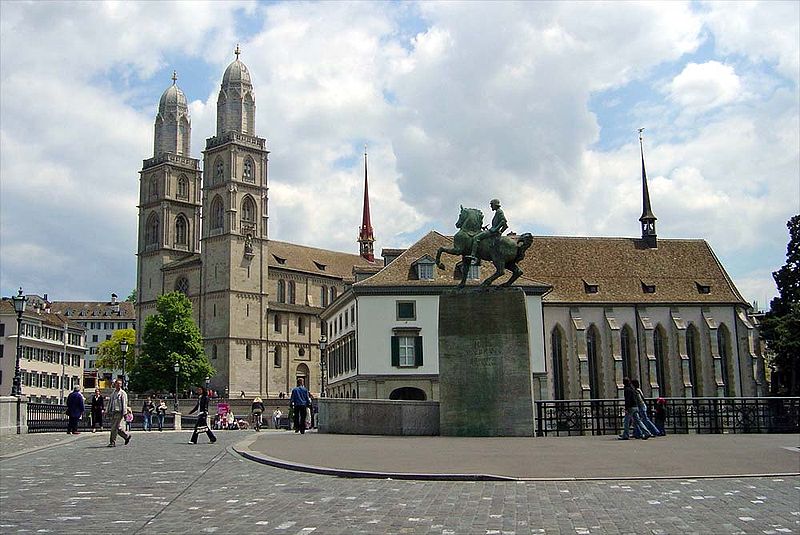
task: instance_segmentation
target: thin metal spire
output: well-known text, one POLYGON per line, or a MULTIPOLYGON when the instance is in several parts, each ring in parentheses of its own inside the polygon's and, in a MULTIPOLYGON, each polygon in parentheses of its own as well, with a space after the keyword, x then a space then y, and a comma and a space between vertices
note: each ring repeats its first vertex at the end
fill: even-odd
POLYGON ((172 77, 173 85, 176 85, 177 77, 177 73, 174 69, 172 77))
POLYGON ((374 235, 371 223, 371 219, 369 202, 368 183, 368 163, 367 146, 365 143, 364 150, 364 195, 363 202, 362 223, 359 232, 360 253, 362 257, 372 262, 374 261, 374 235))
POLYGON ((239 44, 238 42, 235 51, 236 60, 238 60, 241 52, 240 49, 239 44))
POLYGON ((642 237, 648 244, 651 248, 656 246, 656 233, 655 222, 657 219, 652 211, 647 179, 643 150, 643 134, 644 128, 638 128, 639 135, 642 173, 643 212, 640 219, 642 230, 642 237))

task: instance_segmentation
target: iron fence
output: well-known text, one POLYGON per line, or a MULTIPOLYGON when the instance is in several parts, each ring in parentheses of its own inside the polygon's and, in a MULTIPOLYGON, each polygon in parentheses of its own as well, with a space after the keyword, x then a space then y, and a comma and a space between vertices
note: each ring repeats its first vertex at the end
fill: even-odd
MULTIPOLYGON (((66 405, 35 403, 28 402, 27 407, 27 417, 28 433, 63 432, 67 432, 68 418, 66 414, 66 405)), ((92 422, 90 413, 88 410, 78 422, 78 431, 92 431, 92 422)), ((143 416, 139 413, 134 413, 134 419, 131 423, 131 430, 143 430, 143 416)), ((174 415, 169 411, 165 416, 164 429, 174 429, 174 415)), ((110 430, 110 416, 104 415, 102 430, 110 430)), ((155 414, 152 419, 152 429, 157 429, 157 419, 155 414)), ((189 419, 193 426, 195 420, 189 419)), ((185 415, 182 420, 186 419, 185 415)))
MULTIPOLYGON (((722 398, 667 398, 667 417, 665 427, 666 432, 682 434, 689 433, 708 434, 731 433, 800 433, 800 397, 726 397, 722 398)), ((590 400, 550 400, 536 401, 537 436, 561 436, 618 434, 622 433, 624 414, 624 401, 620 399, 594 399, 590 400)), ((655 400, 648 400, 648 406, 652 407, 655 400)))

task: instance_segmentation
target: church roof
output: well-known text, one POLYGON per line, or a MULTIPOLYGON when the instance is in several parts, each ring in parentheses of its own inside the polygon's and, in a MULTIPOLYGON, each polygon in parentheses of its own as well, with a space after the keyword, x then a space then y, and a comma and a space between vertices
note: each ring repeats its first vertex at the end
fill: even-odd
POLYGON ((373 265, 359 255, 322 249, 285 242, 270 240, 267 251, 269 268, 293 270, 305 273, 348 280, 353 280, 353 266, 366 266, 373 265))
POLYGON ((159 114, 165 114, 169 112, 178 109, 185 111, 188 109, 186 96, 180 88, 174 83, 166 89, 160 98, 158 110, 159 114))
MULTIPOLYGON (((647 247, 640 238, 569 237, 536 236, 520 266, 525 274, 514 284, 521 286, 551 286, 552 290, 544 296, 544 303, 676 303, 728 303, 747 304, 705 240, 659 240, 656 249, 647 247)), ((357 284, 353 288, 455 286, 459 281, 455 276, 455 266, 461 257, 442 255, 445 270, 434 269, 434 280, 418 280, 412 264, 425 256, 435 257, 438 247, 452 247, 452 238, 433 231, 423 237, 377 274, 357 284)), ((483 262, 480 268, 480 281, 490 275, 494 268, 489 262, 483 262)), ((467 284, 475 285, 481 282, 467 280, 467 284)))
POLYGON ((240 61, 237 53, 237 59, 230 63, 224 73, 222 81, 222 86, 225 87, 231 84, 239 84, 239 83, 251 85, 251 77, 248 69, 245 64, 240 61))

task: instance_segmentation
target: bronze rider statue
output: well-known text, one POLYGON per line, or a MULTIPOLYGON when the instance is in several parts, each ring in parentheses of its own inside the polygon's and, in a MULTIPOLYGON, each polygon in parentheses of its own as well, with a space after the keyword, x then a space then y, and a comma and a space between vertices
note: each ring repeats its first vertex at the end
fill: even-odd
POLYGON ((473 237, 472 247, 470 257, 470 264, 478 264, 477 250, 481 240, 492 237, 500 237, 504 231, 509 227, 503 211, 500 207, 500 200, 495 198, 490 201, 490 207, 495 213, 490 227, 484 227, 484 229, 473 237))

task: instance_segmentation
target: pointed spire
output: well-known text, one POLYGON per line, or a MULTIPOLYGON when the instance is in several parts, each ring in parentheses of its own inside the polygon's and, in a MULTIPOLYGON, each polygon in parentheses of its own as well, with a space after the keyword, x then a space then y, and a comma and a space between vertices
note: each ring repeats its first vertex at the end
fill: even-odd
POLYGON ((369 202, 368 183, 367 150, 366 144, 364 150, 364 195, 363 202, 362 223, 359 231, 360 255, 370 262, 374 262, 374 236, 371 221, 369 202))
POLYGON ((640 220, 642 231, 642 238, 651 249, 657 247, 657 237, 655 223, 657 219, 652 211, 648 187, 644 157, 643 152, 643 134, 644 128, 639 128, 640 153, 641 155, 642 175, 643 211, 640 220))
POLYGON ((176 85, 177 77, 177 73, 174 69, 172 77, 173 85, 176 85))

